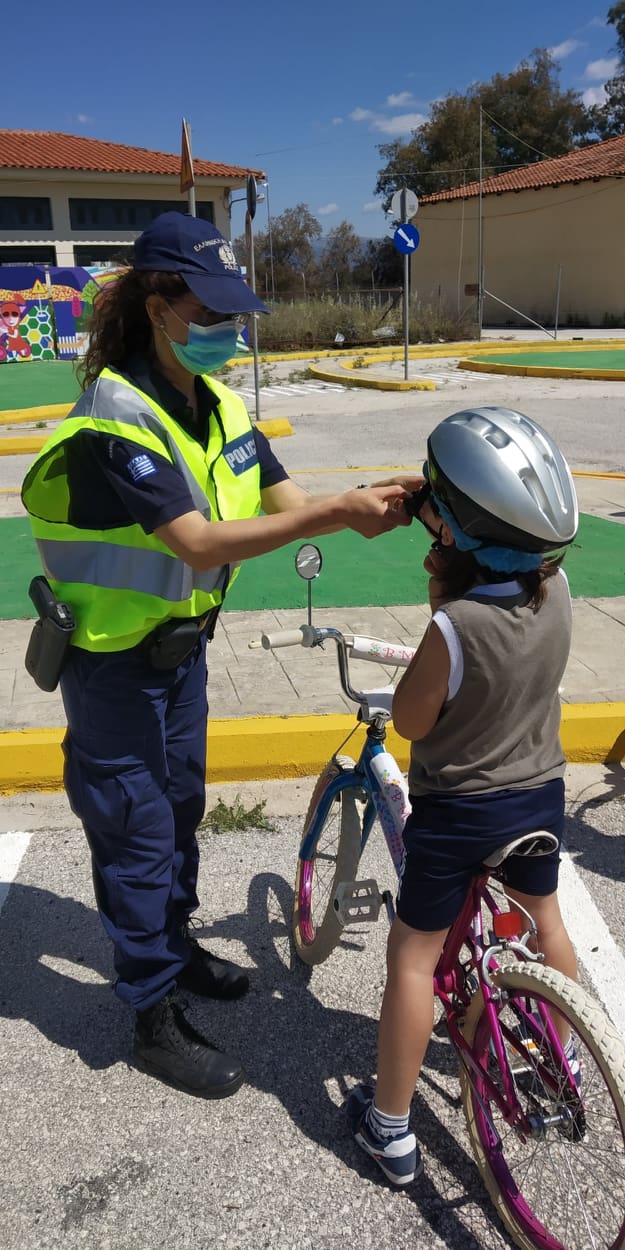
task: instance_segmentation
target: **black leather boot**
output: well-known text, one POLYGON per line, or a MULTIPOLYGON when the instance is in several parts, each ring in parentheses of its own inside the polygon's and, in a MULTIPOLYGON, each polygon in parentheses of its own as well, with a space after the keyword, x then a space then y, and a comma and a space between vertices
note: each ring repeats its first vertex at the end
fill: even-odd
POLYGON ((249 978, 246 972, 235 964, 212 953, 199 945, 198 941, 190 936, 187 931, 185 935, 190 952, 190 960, 177 975, 176 979, 179 987, 199 996, 225 1000, 242 997, 249 990, 249 978))
POLYGON ((133 1054, 135 1065, 143 1071, 174 1087, 196 1096, 213 1099, 227 1097, 235 1093, 244 1081, 244 1072, 238 1060, 219 1050, 192 1026, 186 1018, 182 1004, 177 998, 175 992, 171 992, 148 1010, 137 1011, 133 1054))

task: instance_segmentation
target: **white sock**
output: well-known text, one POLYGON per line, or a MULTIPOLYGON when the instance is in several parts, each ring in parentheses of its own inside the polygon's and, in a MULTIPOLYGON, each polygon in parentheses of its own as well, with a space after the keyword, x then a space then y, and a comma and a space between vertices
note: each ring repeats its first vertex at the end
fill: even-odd
POLYGON ((393 1116, 379 1110, 373 1100, 367 1112, 367 1124, 373 1134, 379 1138, 394 1138, 408 1131, 409 1117, 408 1112, 403 1116, 393 1116))

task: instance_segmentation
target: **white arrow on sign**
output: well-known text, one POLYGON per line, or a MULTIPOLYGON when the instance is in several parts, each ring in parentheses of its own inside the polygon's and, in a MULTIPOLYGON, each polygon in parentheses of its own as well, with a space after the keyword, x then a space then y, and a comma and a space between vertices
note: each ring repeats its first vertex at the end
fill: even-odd
POLYGON ((409 236, 400 228, 398 228, 397 233, 405 242, 409 248, 414 249, 416 244, 414 239, 409 236))

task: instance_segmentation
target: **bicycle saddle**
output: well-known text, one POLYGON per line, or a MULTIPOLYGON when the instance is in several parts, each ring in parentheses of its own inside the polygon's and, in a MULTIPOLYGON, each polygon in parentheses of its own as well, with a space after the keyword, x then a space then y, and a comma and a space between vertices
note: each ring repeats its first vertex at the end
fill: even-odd
POLYGON ((547 831, 537 831, 537 832, 520 836, 494 851, 482 861, 487 868, 495 868, 501 865, 509 855, 519 855, 527 857, 547 855, 558 849, 558 839, 551 833, 547 831))

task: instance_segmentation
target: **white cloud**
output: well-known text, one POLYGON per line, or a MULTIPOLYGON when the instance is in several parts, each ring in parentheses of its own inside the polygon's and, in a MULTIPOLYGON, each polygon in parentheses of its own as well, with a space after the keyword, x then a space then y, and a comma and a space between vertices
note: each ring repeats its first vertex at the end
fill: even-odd
POLYGON ((342 117, 336 116, 332 118, 331 124, 334 126, 342 125, 344 120, 342 117))
POLYGON ((411 131, 423 124, 427 119, 427 115, 420 113, 406 113, 390 116, 368 109, 357 107, 349 115, 350 119, 356 123, 367 122, 371 131, 393 136, 409 135, 411 131))
POLYGON ((404 106, 409 104, 413 101, 413 97, 412 93, 408 91, 404 91, 397 94, 392 94, 388 96, 385 103, 387 107, 391 108, 404 106))
POLYGON ((548 50, 555 60, 563 60, 576 50, 584 45, 578 39, 570 38, 557 45, 550 47, 548 50))
POLYGON ((322 216, 329 215, 333 214, 337 212, 339 207, 337 203, 330 202, 317 208, 318 215, 322 216))
POLYGON ((369 201, 364 204, 361 211, 364 213, 372 213, 382 211, 382 203, 379 201, 369 201))
POLYGON ((81 124, 91 124, 95 119, 88 115, 83 113, 76 114, 76 121, 81 124))
POLYGON ((584 91, 582 96, 583 102, 586 107, 591 107, 595 105, 601 106, 605 103, 606 97, 605 86, 591 87, 584 91))
POLYGON ((619 58, 609 58, 599 59, 588 64, 584 72, 584 77, 591 80, 605 80, 611 78, 614 74, 619 64, 619 58))
POLYGON ((371 128, 382 133, 394 136, 406 135, 424 123, 427 119, 426 115, 419 113, 406 113, 387 118, 379 116, 375 117, 371 128))
POLYGON ((589 28, 603 28, 607 27, 607 22, 605 18, 599 17, 598 16, 592 18, 587 24, 589 28))

